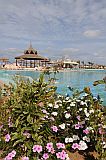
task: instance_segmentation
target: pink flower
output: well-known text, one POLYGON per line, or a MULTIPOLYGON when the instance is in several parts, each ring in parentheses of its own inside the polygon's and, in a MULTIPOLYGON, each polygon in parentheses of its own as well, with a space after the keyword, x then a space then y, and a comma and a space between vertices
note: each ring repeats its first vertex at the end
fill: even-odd
POLYGON ((57 152, 56 154, 57 158, 62 159, 60 160, 65 160, 65 159, 67 155, 65 151, 63 149, 62 152, 57 152))
POLYGON ((29 157, 25 157, 27 156, 23 157, 22 156, 22 160, 29 160, 29 157))
POLYGON ((57 126, 53 126, 51 127, 54 132, 57 132, 58 130, 57 126))
POLYGON ((99 134, 105 134, 104 130, 101 128, 99 128, 99 134))
POLYGON ((53 143, 51 142, 49 143, 47 143, 46 147, 48 150, 48 152, 51 152, 53 149, 53 143))
POLYGON ((42 152, 42 146, 40 145, 34 145, 33 148, 33 152, 38 152, 38 153, 42 152))
POLYGON ((4 128, 3 127, 3 125, 0 125, 0 129, 4 128))
POLYGON ((5 158, 4 160, 12 160, 12 154, 10 152, 5 158))
POLYGON ((75 143, 73 143, 72 147, 74 150, 79 148, 79 144, 75 143))
POLYGON ((9 134, 8 134, 6 135, 5 136, 5 142, 9 142, 9 141, 11 138, 9 134))
POLYGON ((80 124, 75 124, 75 129, 79 129, 81 127, 80 124))
POLYGON ((11 117, 9 117, 8 122, 9 127, 12 127, 13 124, 11 120, 11 117))
POLYGON ((46 114, 47 114, 47 111, 44 109, 41 111, 46 114))
POLYGON ((49 158, 49 157, 48 153, 44 153, 43 156, 43 157, 45 160, 49 158))
POLYGON ((29 133, 27 132, 29 131, 26 131, 22 134, 28 138, 30 138, 31 134, 29 133))
POLYGON ((61 152, 57 152, 56 154, 57 158, 60 158, 61 156, 61 152))
POLYGON ((80 116, 77 116, 77 118, 80 122, 80 116))
POLYGON ((43 107, 44 105, 44 103, 43 102, 39 102, 38 106, 43 107))
POLYGON ((60 155, 60 159, 62 160, 65 160, 66 156, 66 153, 63 149, 60 155))
POLYGON ((65 147, 64 143, 56 143, 56 145, 58 149, 62 148, 66 148, 65 147))
POLYGON ((15 158, 16 152, 14 149, 11 153, 13 158, 14 156, 15 158))
POLYGON ((5 160, 12 160, 13 156, 14 158, 16 154, 16 151, 14 150, 8 154, 5 158, 5 160))
POLYGON ((13 125, 12 121, 11 123, 10 121, 8 124, 9 127, 12 127, 13 125))
POLYGON ((52 154, 56 153, 55 152, 54 148, 51 148, 51 152, 50 150, 51 154, 52 154))
POLYGON ((82 133, 89 134, 89 130, 87 129, 86 129, 82 131, 84 132, 82 133))

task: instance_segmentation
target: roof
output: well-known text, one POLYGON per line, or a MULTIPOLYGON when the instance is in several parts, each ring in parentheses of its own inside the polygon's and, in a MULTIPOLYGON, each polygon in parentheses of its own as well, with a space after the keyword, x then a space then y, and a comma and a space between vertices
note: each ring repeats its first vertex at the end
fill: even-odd
POLYGON ((28 60, 26 59, 33 60, 46 60, 48 58, 45 58, 37 54, 26 54, 19 56, 15 57, 15 59, 25 59, 28 60))
POLYGON ((28 60, 48 60, 48 59, 43 57, 38 54, 37 50, 35 50, 32 46, 30 42, 30 45, 28 49, 24 51, 24 54, 20 56, 15 57, 15 59, 28 60))
POLYGON ((9 61, 9 59, 4 57, 2 57, 1 56, 0 61, 9 61))
POLYGON ((24 54, 37 54, 37 50, 36 50, 33 48, 31 42, 30 45, 28 49, 24 51, 24 54))

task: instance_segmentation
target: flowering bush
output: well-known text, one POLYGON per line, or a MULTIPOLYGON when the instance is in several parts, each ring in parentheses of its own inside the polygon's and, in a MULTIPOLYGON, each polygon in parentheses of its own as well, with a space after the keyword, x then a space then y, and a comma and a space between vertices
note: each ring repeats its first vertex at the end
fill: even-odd
MULTIPOLYGON (((49 107, 48 109, 51 114, 49 115, 52 116, 52 126, 51 128, 54 133, 56 138, 54 139, 58 139, 62 142, 66 144, 66 148, 70 151, 78 150, 81 151, 85 151, 82 153, 86 154, 90 151, 98 150, 98 147, 102 145, 101 150, 106 147, 105 142, 106 124, 104 112, 102 107, 97 99, 98 98, 93 97, 91 93, 89 92, 88 92, 80 98, 75 98, 59 96, 57 101, 55 101, 55 105, 51 107, 51 111, 49 107)), ((100 151, 100 147, 99 149, 98 153, 100 151)))
POLYGON ((55 94, 56 88, 49 83, 45 83, 42 74, 37 82, 21 81, 17 80, 15 86, 12 85, 5 89, 5 94, 8 98, 2 107, 3 114, 1 116, 3 120, 0 125, 1 135, 1 148, 3 152, 2 156, 5 157, 5 160, 17 159, 28 160, 39 160, 48 159, 52 160, 61 159, 61 160, 68 159, 67 150, 71 152, 75 152, 77 150, 82 154, 86 156, 91 151, 95 151, 99 154, 98 159, 106 157, 106 126, 105 113, 101 105, 99 100, 92 95, 89 88, 85 88, 81 93, 84 94, 80 96, 67 97, 55 94))

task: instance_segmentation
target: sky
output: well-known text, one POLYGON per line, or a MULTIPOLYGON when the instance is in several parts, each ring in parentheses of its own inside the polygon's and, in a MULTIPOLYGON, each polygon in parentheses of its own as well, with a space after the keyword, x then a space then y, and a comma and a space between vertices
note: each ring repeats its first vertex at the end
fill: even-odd
POLYGON ((23 54, 24 50, 28 48, 31 40, 32 45, 39 53, 41 55, 52 59, 69 58, 73 60, 78 60, 85 61, 86 63, 90 61, 94 63, 97 63, 106 65, 106 0, 0 0, 0 57, 9 57, 10 61, 14 61, 14 57, 18 56, 23 54))

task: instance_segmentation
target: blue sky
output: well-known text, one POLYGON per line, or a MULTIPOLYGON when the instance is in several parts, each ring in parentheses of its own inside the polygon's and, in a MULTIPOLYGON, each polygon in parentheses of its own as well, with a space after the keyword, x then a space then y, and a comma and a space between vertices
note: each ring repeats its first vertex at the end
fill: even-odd
POLYGON ((0 0, 0 57, 9 57, 12 61, 15 56, 23 54, 24 49, 28 48, 30 41, 32 42, 33 48, 37 49, 41 55, 52 58, 56 58, 56 59, 64 57, 70 58, 74 60, 79 60, 87 62, 91 61, 95 63, 106 64, 106 4, 106 0, 0 0))

